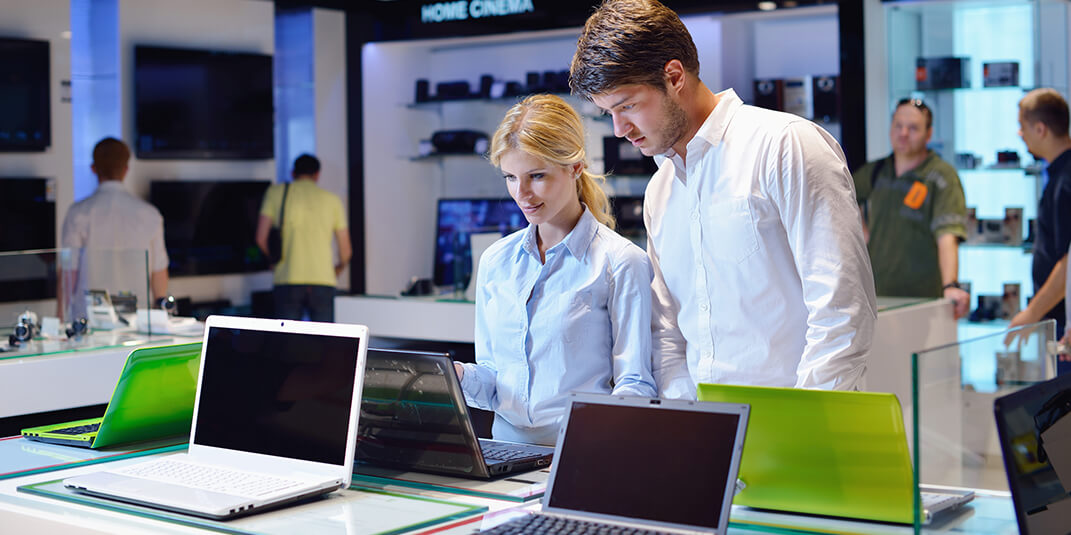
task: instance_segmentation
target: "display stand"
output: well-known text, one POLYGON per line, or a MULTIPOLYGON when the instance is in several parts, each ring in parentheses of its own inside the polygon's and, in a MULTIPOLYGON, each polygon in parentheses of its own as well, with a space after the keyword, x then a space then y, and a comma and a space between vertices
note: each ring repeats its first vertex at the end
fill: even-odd
POLYGON ((357 466, 353 479, 356 483, 385 490, 394 490, 407 492, 420 491, 432 491, 481 497, 507 501, 524 503, 540 499, 544 494, 550 469, 519 473, 506 477, 489 480, 478 480, 415 472, 408 472, 366 465, 357 466))
POLYGON ((17 491, 30 494, 172 523, 225 533, 244 534, 278 534, 301 533, 361 535, 389 535, 409 532, 478 514, 488 510, 484 507, 388 492, 355 486, 345 490, 272 511, 227 521, 215 521, 91 496, 74 492, 64 487, 61 479, 19 486, 17 491))
POLYGON ((0 479, 4 479, 42 473, 98 463, 147 455, 185 450, 188 445, 165 441, 138 444, 129 448, 101 450, 45 443, 26 439, 20 436, 0 438, 0 479))

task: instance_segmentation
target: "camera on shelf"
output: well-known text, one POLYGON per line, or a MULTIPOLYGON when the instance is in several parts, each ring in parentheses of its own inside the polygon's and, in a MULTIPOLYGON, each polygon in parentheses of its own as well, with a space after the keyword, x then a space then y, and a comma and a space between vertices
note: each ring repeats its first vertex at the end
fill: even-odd
POLYGON ((65 333, 69 339, 77 339, 84 335, 89 333, 88 319, 85 317, 79 317, 72 322, 70 326, 66 328, 65 333))
POLYGON ((967 212, 967 231, 966 244, 998 244, 1014 246, 1023 245, 1023 207, 1005 207, 1005 216, 1001 219, 981 219, 976 217, 976 211, 975 207, 968 207, 967 212))
POLYGON ((17 346, 24 342, 31 341, 36 335, 39 328, 38 318, 37 314, 28 310, 18 316, 15 327, 9 338, 9 344, 12 346, 17 346))

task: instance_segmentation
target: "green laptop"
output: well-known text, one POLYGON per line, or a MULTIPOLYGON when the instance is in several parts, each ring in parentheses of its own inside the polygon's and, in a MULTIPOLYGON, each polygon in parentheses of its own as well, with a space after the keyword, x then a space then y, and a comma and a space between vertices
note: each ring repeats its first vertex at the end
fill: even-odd
MULTIPOLYGON (((698 400, 751 404, 751 414, 739 472, 744 487, 734 498, 734 504, 766 509, 899 523, 914 523, 914 479, 901 407, 894 394, 706 384, 698 384, 698 400)), ((924 489, 922 521, 927 524, 937 512, 958 507, 974 498, 971 491, 924 489)))
POLYGON ((36 441, 98 449, 114 445, 175 437, 176 444, 185 441, 190 433, 202 342, 177 345, 136 349, 130 353, 103 417, 23 429, 22 436, 36 441))

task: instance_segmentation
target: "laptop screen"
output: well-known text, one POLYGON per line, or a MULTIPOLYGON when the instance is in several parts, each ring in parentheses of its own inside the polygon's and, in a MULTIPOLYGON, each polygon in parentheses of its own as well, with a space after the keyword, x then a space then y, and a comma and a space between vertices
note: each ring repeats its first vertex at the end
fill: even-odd
POLYGON ((357 457, 358 461, 406 467, 430 468, 464 474, 476 471, 478 462, 474 450, 476 439, 469 426, 466 410, 451 384, 455 371, 448 355, 394 350, 368 349, 358 431, 357 457))
POLYGON ((1021 532, 1030 535, 1066 534, 1071 524, 1071 375, 1063 375, 998 399, 996 403, 996 416, 1010 489, 1012 493, 1021 532))
POLYGON ((349 421, 360 338, 220 327, 212 326, 207 333, 194 444, 337 465, 345 465, 349 421))
POLYGON ((740 418, 740 414, 592 403, 574 401, 556 463, 552 490, 545 505, 551 508, 694 526, 715 530, 719 528, 740 418))

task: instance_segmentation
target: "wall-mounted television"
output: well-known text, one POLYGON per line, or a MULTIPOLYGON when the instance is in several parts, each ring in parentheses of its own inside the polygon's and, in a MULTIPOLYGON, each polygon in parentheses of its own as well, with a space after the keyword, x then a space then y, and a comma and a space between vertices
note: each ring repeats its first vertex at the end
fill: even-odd
POLYGON ((134 77, 135 153, 140 159, 268 159, 273 157, 273 91, 272 56, 263 54, 215 51, 149 46, 134 46, 134 77))
MULTIPOLYGON (((53 184, 50 179, 31 177, 23 178, 5 177, 0 179, 0 199, 4 199, 5 208, 0 209, 0 252, 52 249, 56 247, 56 214, 53 184)), ((55 298, 57 288, 54 251, 13 255, 0 254, 0 302, 11 302, 55 298)))
POLYGON ((150 202, 157 207, 164 219, 165 244, 170 261, 169 274, 175 276, 254 272, 269 269, 267 261, 255 244, 255 232, 264 193, 271 183, 265 180, 210 181, 201 180, 153 180, 150 184, 150 202))
POLYGON ((441 286, 452 286, 457 281, 464 285, 468 284, 473 269, 469 236, 474 233, 498 232, 503 236, 527 226, 528 222, 513 199, 470 199, 439 199, 437 213, 437 231, 435 249, 434 284, 441 286))
POLYGON ((0 37, 0 107, 0 152, 15 152, 43 151, 51 145, 50 111, 50 58, 48 41, 0 37))

